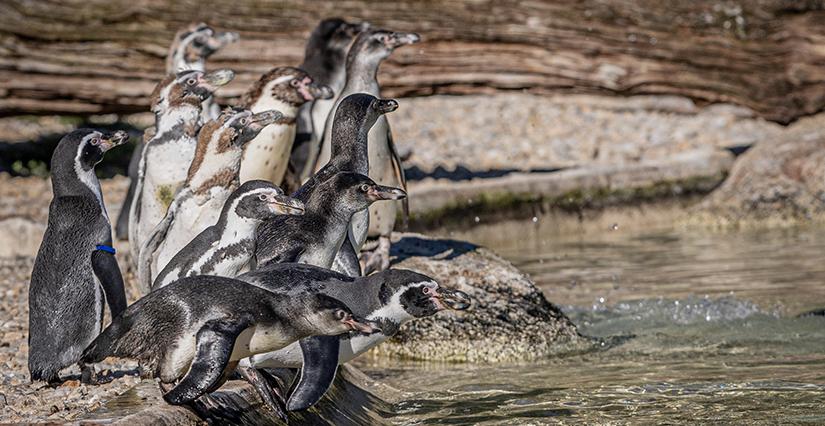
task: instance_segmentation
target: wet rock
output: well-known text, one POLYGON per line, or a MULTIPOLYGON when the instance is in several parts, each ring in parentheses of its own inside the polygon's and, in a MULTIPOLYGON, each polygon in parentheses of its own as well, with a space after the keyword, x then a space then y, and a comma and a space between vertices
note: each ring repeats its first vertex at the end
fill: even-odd
POLYGON ((574 324, 554 305, 548 302, 527 276, 505 260, 491 251, 466 242, 428 237, 416 234, 395 234, 392 248, 393 268, 406 268, 432 276, 442 285, 463 291, 473 299, 473 305, 469 310, 456 312, 450 311, 407 323, 394 338, 374 349, 373 356, 389 356, 425 360, 475 362, 523 361, 542 358, 588 346, 589 341, 579 335, 574 324))
POLYGON ((790 126, 781 136, 762 140, 738 159, 724 183, 702 202, 697 216, 724 224, 746 224, 750 222, 769 223, 795 223, 801 221, 820 220, 825 219, 825 115, 820 114, 802 120, 790 126))

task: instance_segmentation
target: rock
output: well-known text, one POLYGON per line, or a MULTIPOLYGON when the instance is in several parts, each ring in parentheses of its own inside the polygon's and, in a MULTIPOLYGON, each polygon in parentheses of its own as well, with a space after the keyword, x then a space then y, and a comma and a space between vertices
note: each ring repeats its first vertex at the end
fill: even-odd
POLYGON ((405 324, 394 338, 374 349, 372 356, 390 356, 421 360, 475 362, 502 362, 534 360, 588 346, 589 340, 579 335, 574 324, 555 306, 548 302, 527 276, 493 252, 466 242, 428 237, 416 234, 396 234, 392 248, 393 268, 406 268, 431 276, 442 285, 466 292, 474 301, 469 311, 449 311, 405 324))
POLYGON ((31 220, 19 217, 13 217, 4 220, 0 220, 0 257, 31 256, 36 256, 38 250, 46 227, 43 223, 38 223, 31 220))
POLYGON ((751 222, 783 224, 825 219, 825 115, 821 114, 798 121, 792 125, 779 137, 762 140, 738 159, 725 182, 701 203, 697 217, 725 224, 741 225, 751 222))

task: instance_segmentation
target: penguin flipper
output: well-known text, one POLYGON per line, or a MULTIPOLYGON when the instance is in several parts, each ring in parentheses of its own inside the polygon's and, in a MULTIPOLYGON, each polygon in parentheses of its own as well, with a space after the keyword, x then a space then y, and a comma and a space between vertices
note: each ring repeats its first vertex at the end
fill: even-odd
MULTIPOLYGON (((391 159, 395 176, 400 183, 404 191, 407 192, 407 183, 406 178, 402 164, 393 140, 389 123, 388 120, 386 124, 387 132, 386 138, 391 154, 391 159)), ((401 199, 403 211, 402 217, 403 229, 406 230, 408 226, 409 218, 409 204, 408 197, 401 199)))
POLYGON ((179 405, 190 403, 214 388, 224 376, 225 371, 229 365, 230 358, 237 336, 252 324, 252 315, 246 315, 242 317, 232 317, 208 320, 196 335, 196 353, 189 370, 176 386, 163 396, 164 400, 170 404, 179 405))
POLYGON ((93 271, 103 289, 111 314, 113 320, 118 317, 126 310, 127 305, 122 275, 117 262, 113 254, 99 250, 95 250, 92 254, 91 258, 93 271))
MULTIPOLYGON (((165 240, 174 219, 178 206, 178 202, 173 202, 169 207, 166 214, 161 222, 155 227, 147 240, 142 244, 138 258, 138 286, 142 294, 147 294, 153 288, 152 265, 152 261, 155 254, 165 240)), ((166 265, 157 265, 161 270, 166 265)))
POLYGON ((129 231, 129 218, 131 210, 131 206, 134 200, 137 188, 141 156, 144 145, 142 142, 136 145, 129 163, 128 170, 128 176, 130 180, 128 189, 120 210, 115 227, 115 235, 117 239, 122 240, 128 239, 129 231))
POLYGON ((313 336, 299 341, 302 350, 303 364, 298 382, 287 399, 287 411, 300 411, 310 408, 320 400, 331 385, 337 372, 340 341, 337 336, 313 336))

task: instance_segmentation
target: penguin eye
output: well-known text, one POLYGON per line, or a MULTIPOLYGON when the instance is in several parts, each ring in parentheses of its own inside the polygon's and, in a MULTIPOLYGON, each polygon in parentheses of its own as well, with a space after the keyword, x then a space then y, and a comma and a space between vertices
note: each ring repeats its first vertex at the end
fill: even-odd
POLYGON ((293 87, 298 87, 300 83, 298 80, 294 79, 290 81, 290 85, 293 87))
POLYGON ((91 144, 96 146, 96 144, 97 146, 100 142, 99 138, 94 138, 90 141, 91 143, 91 144))
POLYGON ((366 192, 370 189, 370 186, 367 184, 362 184, 360 187, 361 191, 366 192))
POLYGON ((196 83, 196 79, 192 78, 191 78, 186 81, 186 84, 190 86, 194 86, 196 83))
POLYGON ((248 121, 248 119, 247 118, 243 118, 240 120, 240 124, 242 125, 246 125, 248 121))
POLYGON ((264 201, 266 201, 267 197, 265 194, 261 194, 258 196, 259 200, 264 201))
POLYGON ((343 320, 346 316, 347 315, 345 311, 339 309, 335 311, 335 317, 339 320, 343 320))

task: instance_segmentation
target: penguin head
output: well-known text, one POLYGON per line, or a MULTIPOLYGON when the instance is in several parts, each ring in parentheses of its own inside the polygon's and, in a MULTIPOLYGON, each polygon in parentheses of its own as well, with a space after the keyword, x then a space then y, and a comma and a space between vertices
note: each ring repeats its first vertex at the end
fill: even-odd
MULTIPOLYGON (((354 93, 344 98, 340 103, 335 113, 332 130, 333 134, 333 141, 348 140, 359 132, 368 132, 375 123, 379 116, 395 111, 398 107, 398 102, 392 99, 380 99, 366 93, 354 93)), ((366 133, 361 135, 366 138, 366 133)), ((335 141, 333 145, 338 144, 335 141)))
POLYGON ((187 70, 168 76, 157 85, 152 95, 152 111, 157 113, 173 107, 186 104, 199 107, 202 101, 206 99, 220 87, 229 83, 234 77, 234 72, 226 68, 207 73, 194 70, 187 70))
POLYGON ((90 129, 77 129, 64 136, 59 143, 52 156, 52 166, 53 170, 70 165, 76 172, 89 172, 102 160, 105 153, 114 147, 124 144, 129 138, 128 133, 122 130, 111 133, 90 129))
POLYGON ((368 208, 373 202, 381 200, 399 200, 406 197, 406 192, 400 189, 386 186, 379 185, 367 176, 358 173, 348 172, 340 172, 335 175, 323 183, 322 186, 326 186, 326 191, 323 190, 318 192, 331 192, 338 195, 339 199, 339 205, 344 211, 351 212, 355 212, 368 208))
POLYGON ((308 308, 309 314, 305 316, 310 327, 315 329, 311 334, 322 335, 337 335, 350 332, 356 332, 364 334, 380 333, 382 329, 378 323, 355 315, 348 306, 339 300, 321 293, 309 293, 302 297, 307 299, 302 304, 308 308))
POLYGON ((293 67, 277 67, 262 76, 244 97, 243 104, 250 107, 263 97, 269 97, 297 108, 307 102, 317 99, 330 99, 335 94, 328 86, 317 84, 309 74, 303 70, 293 67))
POLYGON ((260 133, 263 128, 285 118, 281 112, 274 110, 264 111, 255 114, 247 110, 241 110, 231 116, 231 118, 225 124, 233 130, 235 146, 241 147, 248 142, 254 139, 260 133))
MULTIPOLYGON (((187 28, 180 31, 176 34, 172 47, 172 54, 169 56, 175 59, 177 63, 195 64, 201 63, 214 53, 228 44, 235 42, 239 39, 239 35, 234 32, 218 32, 208 25, 204 23, 192 24, 187 28)), ((199 69, 196 64, 195 67, 185 69, 199 69)))
POLYGON ((369 62, 382 60, 386 58, 397 48, 406 45, 414 44, 420 41, 420 36, 415 33, 396 32, 379 29, 369 29, 360 33, 354 42, 347 59, 348 68, 351 62, 357 59, 369 62))
POLYGON ((466 293, 441 286, 433 279, 425 275, 412 271, 400 269, 389 269, 370 276, 370 280, 377 280, 381 282, 379 294, 379 300, 384 311, 395 313, 397 322, 406 318, 418 318, 430 316, 444 309, 464 310, 470 307, 471 301, 466 293))
POLYGON ((321 21, 311 35, 311 39, 316 39, 329 49, 345 52, 354 38, 361 32, 369 29, 369 23, 365 22, 351 23, 339 18, 329 18, 321 21))
POLYGON ((246 182, 234 192, 226 202, 227 206, 234 209, 236 215, 244 219, 261 221, 271 218, 276 215, 301 215, 305 212, 303 202, 285 195, 279 187, 267 181, 261 180, 254 180, 246 182))

